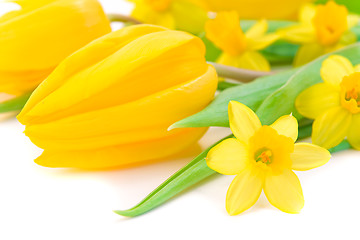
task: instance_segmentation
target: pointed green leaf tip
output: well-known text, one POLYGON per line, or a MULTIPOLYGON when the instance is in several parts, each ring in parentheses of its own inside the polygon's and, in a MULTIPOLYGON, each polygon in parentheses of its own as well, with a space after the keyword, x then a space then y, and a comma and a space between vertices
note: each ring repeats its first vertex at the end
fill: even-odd
POLYGON ((13 111, 18 111, 22 110, 22 109, 31 95, 31 93, 27 93, 27 94, 22 95, 14 98, 10 100, 0 103, 0 113, 12 112, 13 111))
POLYGON ((179 193, 191 186, 208 177, 216 172, 209 168, 206 163, 205 159, 209 150, 220 142, 227 138, 232 137, 232 135, 221 140, 210 147, 204 151, 188 164, 183 168, 177 172, 168 179, 152 192, 136 206, 130 209, 121 211, 119 210, 113 211, 120 215, 130 217, 134 217, 143 214, 160 205, 179 193))
MULTIPOLYGON (((219 141, 209 148, 204 151, 187 165, 172 176, 163 183, 138 204, 134 207, 130 209, 126 210, 117 210, 113 212, 123 216, 130 217, 135 217, 143 214, 159 206, 181 192, 199 182, 212 175, 217 172, 212 170, 207 166, 206 161, 206 157, 208 152, 211 148, 219 143, 224 140, 233 136, 231 135, 219 141)), ((311 130, 312 121, 305 121, 304 124, 299 124, 299 137, 304 138, 311 136, 311 131, 309 131, 309 127, 311 130)), ((347 141, 343 141, 342 143, 335 147, 329 150, 332 153, 352 148, 347 141)))

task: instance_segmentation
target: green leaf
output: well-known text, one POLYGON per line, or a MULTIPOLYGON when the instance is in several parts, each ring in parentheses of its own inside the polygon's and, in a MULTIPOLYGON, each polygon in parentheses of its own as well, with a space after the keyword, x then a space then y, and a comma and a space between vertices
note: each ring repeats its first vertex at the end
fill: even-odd
MULTIPOLYGON (((355 13, 360 14, 360 1, 356 0, 335 0, 335 2, 339 4, 344 5, 347 7, 349 11, 355 13)), ((327 2, 329 0, 317 0, 316 3, 319 4, 323 4, 327 2)))
MULTIPOLYGON (((138 204, 132 208, 127 210, 117 210, 113 212, 123 216, 132 217, 138 216, 147 212, 159 206, 186 189, 216 173, 216 172, 211 169, 207 166, 205 158, 208 152, 211 148, 227 138, 234 137, 231 135, 216 143, 212 146, 203 152, 188 164, 169 178, 152 192, 138 204)), ((334 152, 345 150, 350 148, 350 146, 345 140, 339 145, 329 151, 334 152)), ((310 125, 306 125, 303 127, 299 128, 299 135, 306 136, 307 133, 309 137, 310 136, 306 129, 310 125)))
POLYGON ((229 88, 238 86, 243 84, 244 83, 238 82, 236 83, 224 81, 222 81, 218 83, 218 90, 222 91, 229 88))
POLYGON ((216 143, 204 151, 188 164, 183 168, 177 172, 168 179, 152 192, 136 206, 130 209, 122 211, 118 210, 114 211, 116 213, 125 216, 132 217, 140 215, 160 205, 185 189, 191 186, 208 177, 216 172, 209 168, 207 166, 205 159, 209 150, 214 146, 225 139, 233 136, 231 135, 216 143))
POLYGON ((294 105, 297 95, 307 88, 322 81, 320 74, 321 62, 330 55, 337 54, 345 56, 354 64, 360 63, 360 43, 356 43, 340 50, 336 52, 325 55, 302 67, 270 76, 260 78, 250 83, 235 87, 230 88, 223 91, 216 97, 214 101, 203 110, 189 117, 174 123, 171 128, 201 127, 216 126, 228 127, 228 117, 227 110, 229 101, 233 100, 238 101, 246 105, 256 112, 264 125, 272 124, 279 117, 292 113, 300 120, 301 116, 297 112, 294 105))
POLYGON ((274 92, 265 99, 256 112, 264 125, 268 125, 274 122, 279 117, 292 113, 299 118, 299 115, 295 108, 295 99, 302 91, 313 85, 322 81, 320 74, 320 69, 323 61, 330 55, 336 54, 341 55, 349 59, 354 64, 360 63, 360 43, 356 43, 340 50, 336 52, 325 55, 300 68, 293 74, 286 84, 274 92))
POLYGON ((22 109, 29 98, 31 94, 32 93, 28 93, 23 95, 1 103, 0 104, 0 113, 4 113, 14 111, 19 111, 22 109))
POLYGON ((296 70, 289 70, 291 71, 282 72, 276 75, 266 76, 249 83, 227 89, 221 92, 210 105, 198 113, 173 124, 171 128, 201 127, 214 126, 227 127, 229 126, 228 113, 228 103, 232 100, 241 102, 255 111, 260 105, 264 99, 276 90, 283 86, 296 70))

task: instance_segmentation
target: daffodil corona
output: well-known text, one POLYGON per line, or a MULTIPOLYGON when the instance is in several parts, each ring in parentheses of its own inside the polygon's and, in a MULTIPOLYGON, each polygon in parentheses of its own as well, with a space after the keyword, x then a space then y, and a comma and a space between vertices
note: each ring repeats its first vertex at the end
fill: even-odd
POLYGON ((298 51, 294 61, 294 66, 299 66, 309 62, 318 57, 324 54, 338 49, 357 41, 355 34, 351 32, 351 28, 358 24, 359 18, 358 16, 350 14, 345 6, 336 4, 334 1, 330 1, 323 5, 305 5, 300 12, 300 24, 282 29, 278 32, 282 37, 284 39, 302 45, 298 51))
POLYGON ((34 90, 38 84, 48 76, 60 62, 72 53, 95 39, 110 32, 111 31, 110 24, 100 4, 97 0, 11 0, 6 2, 16 3, 20 5, 20 10, 12 11, 0 17, 0 93, 6 93, 18 95, 34 90))
POLYGON ((292 170, 297 170, 302 171, 321 166, 329 161, 331 154, 325 149, 315 145, 307 143, 293 143, 297 140, 298 134, 298 124, 296 119, 290 115, 281 117, 270 126, 262 126, 259 119, 251 109, 239 102, 231 101, 229 104, 229 115, 230 127, 236 138, 230 138, 223 141, 210 150, 206 158, 208 166, 212 169, 222 174, 231 175, 237 175, 231 184, 228 191, 226 199, 226 209, 230 215, 236 215, 241 213, 254 205, 263 190, 270 203, 282 211, 289 213, 297 213, 303 208, 304 200, 301 186, 298 178, 292 170))
POLYGON ((205 46, 199 38, 187 33, 150 25, 136 25, 113 32, 92 42, 63 61, 54 71, 35 91, 18 117, 19 121, 26 125, 25 134, 38 146, 44 149, 43 154, 35 161, 42 166, 55 167, 102 168, 123 166, 136 163, 169 157, 185 149, 197 141, 207 129, 178 129, 166 131, 171 124, 204 108, 212 99, 217 87, 217 76, 214 68, 205 61, 205 46))
POLYGON ((302 92, 296 99, 296 107, 300 114, 310 119, 314 119, 312 138, 313 142, 324 147, 329 148, 336 146, 346 137, 351 145, 360 151, 360 64, 354 67, 347 58, 337 55, 332 55, 323 62, 321 70, 321 75, 324 82, 316 84, 302 92))
POLYGON ((230 12, 222 12, 218 13, 215 19, 208 20, 205 26, 206 33, 206 37, 211 41, 219 48, 223 51, 217 62, 222 64, 246 69, 264 71, 270 71, 270 63, 257 51, 265 48, 278 39, 278 35, 272 33, 266 34, 268 26, 266 21, 262 20, 256 23, 245 33, 242 31, 238 14, 234 11, 230 12))
POLYGON ((202 32, 204 27, 205 22, 207 19, 207 13, 203 6, 198 1, 190 0, 128 0, 134 2, 135 6, 133 11, 131 15, 136 19, 144 23, 154 24, 166 27, 172 29, 176 29, 190 32, 196 34, 202 32))

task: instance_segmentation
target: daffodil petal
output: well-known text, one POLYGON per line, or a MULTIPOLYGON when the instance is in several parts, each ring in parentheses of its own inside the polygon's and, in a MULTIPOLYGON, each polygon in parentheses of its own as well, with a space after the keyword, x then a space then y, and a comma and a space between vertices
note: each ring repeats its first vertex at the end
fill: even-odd
POLYGON ((349 14, 347 18, 347 21, 348 29, 350 29, 359 24, 359 16, 355 14, 349 14))
POLYGON ((297 140, 298 134, 298 123, 295 117, 291 115, 285 115, 287 116, 283 116, 276 120, 271 126, 272 128, 276 130, 279 135, 283 135, 287 137, 290 137, 294 142, 297 140))
POLYGON ((312 24, 312 20, 314 17, 316 13, 316 6, 313 4, 306 4, 302 6, 300 10, 299 17, 300 22, 311 25, 312 24))
POLYGON ((312 61, 325 53, 325 48, 320 45, 316 43, 308 43, 310 44, 305 44, 301 46, 296 54, 294 61, 294 66, 296 67, 301 66, 312 61))
POLYGON ((244 170, 238 175, 234 179, 231 184, 228 190, 226 200, 226 208, 227 212, 231 215, 235 215, 239 214, 248 209, 255 204, 259 197, 262 191, 263 181, 263 175, 261 171, 257 168, 253 167, 251 168, 249 167, 244 170))
POLYGON ((303 208, 304 204, 304 199, 301 186, 298 177, 291 170, 285 169, 281 174, 277 175, 267 174, 265 178, 264 189, 265 194, 271 204, 280 210, 289 213, 299 213, 302 208, 303 208))
POLYGON ((343 47, 354 43, 357 42, 357 35, 353 33, 353 32, 349 30, 350 31, 346 31, 341 37, 339 43, 341 47, 339 49, 343 47), (342 45, 344 46, 341 46, 342 45))
POLYGON ((354 72, 354 69, 352 63, 346 58, 342 56, 338 55, 332 55, 325 60, 323 61, 322 66, 320 72, 321 76, 324 81, 325 82, 337 88, 339 88, 339 86, 344 76, 350 75, 350 74, 354 72))
POLYGON ((207 155, 206 160, 208 167, 222 174, 229 175, 235 175, 242 171, 247 165, 248 159, 249 159, 247 147, 244 143, 234 138, 230 138, 223 141, 211 149, 207 155))
POLYGON ((314 168, 319 167, 325 164, 330 160, 331 156, 331 155, 327 149, 326 151, 326 149, 313 144, 307 143, 296 143, 294 146, 294 151, 295 152, 291 153, 290 157, 292 161, 292 169, 295 170, 302 171, 309 170, 314 168))
POLYGON ((259 119, 255 113, 249 108, 243 104, 235 101, 230 101, 229 106, 229 119, 230 127, 233 133, 237 139, 246 143, 248 143, 249 138, 254 135, 255 131, 256 131, 261 127, 261 123, 259 119))
POLYGON ((268 28, 268 24, 266 20, 264 19, 260 19, 262 20, 257 21, 245 34, 247 38, 258 38, 262 36, 267 32, 268 28))
POLYGON ((355 66, 354 67, 354 71, 356 72, 360 72, 360 64, 359 64, 355 66))
POLYGON ((263 49, 267 47, 279 39, 280 37, 279 35, 274 33, 271 33, 266 35, 257 37, 258 38, 248 38, 247 42, 248 46, 249 49, 254 50, 259 50, 263 49))
POLYGON ((353 115, 352 121, 348 132, 348 140, 352 147, 353 147, 358 150, 360 150, 360 114, 355 114, 357 115, 353 115))
POLYGON ((270 64, 266 58, 261 54, 259 52, 253 51, 249 51, 247 52, 246 52, 237 59, 237 67, 256 71, 270 71, 270 64))
POLYGON ((288 27, 281 29, 277 32, 281 37, 283 39, 291 42, 300 44, 303 43, 307 44, 316 42, 315 34, 315 30, 314 29, 311 25, 307 24, 299 24, 301 25, 296 25, 288 27))
POLYGON ((330 85, 325 83, 318 83, 308 88, 299 94, 295 101, 295 105, 298 112, 302 115, 308 118, 312 119, 316 118, 324 112, 330 109, 335 107, 340 106, 340 95, 338 91, 330 85))
POLYGON ((321 146, 328 149, 334 147, 340 143, 344 139, 348 132, 352 119, 352 115, 346 110, 341 107, 337 107, 327 111, 316 118, 313 124, 312 142, 317 145, 321 146))

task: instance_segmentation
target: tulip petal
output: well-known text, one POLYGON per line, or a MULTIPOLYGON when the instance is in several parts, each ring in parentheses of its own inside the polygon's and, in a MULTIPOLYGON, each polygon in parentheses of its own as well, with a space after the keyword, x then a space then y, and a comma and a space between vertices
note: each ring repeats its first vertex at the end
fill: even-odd
POLYGON ((246 168, 249 159, 247 146, 242 142, 234 138, 230 138, 223 141, 211 149, 208 154, 206 158, 207 164, 210 168, 222 174, 229 175, 235 175, 237 174, 246 168))
POLYGON ((321 146, 328 149, 334 147, 340 143, 344 139, 348 132, 352 119, 352 115, 346 110, 341 107, 337 107, 329 110, 325 112, 315 119, 313 125, 312 142, 317 145, 321 146))
POLYGON ((262 19, 258 21, 248 30, 247 30, 245 34, 247 38, 254 39, 261 37, 267 32, 268 28, 268 24, 266 20, 264 19, 262 19))
POLYGON ((290 157, 292 161, 292 168, 293 170, 302 171, 308 170, 319 167, 325 164, 330 160, 331 156, 331 155, 328 150, 325 149, 316 145, 308 143, 296 143, 294 146, 294 151, 295 152, 291 153, 290 157))
MULTIPOLYGON (((107 57, 103 60, 67 78, 67 81, 32 108, 27 114, 28 119, 32 124, 37 123, 42 123, 59 119, 66 117, 75 113, 82 113, 106 108, 126 103, 137 100, 163 90, 191 80, 206 73, 208 66, 204 60, 204 46, 200 39, 184 32, 170 31, 160 31, 147 34, 132 41, 113 54, 107 57), (118 68, 113 68, 115 64, 118 68)), ((49 80, 49 82, 56 82, 60 79, 63 79, 63 74, 58 72, 51 75, 55 80, 49 80)), ((84 55, 88 54, 86 46, 82 51, 84 55)), ((119 33, 112 33, 106 37, 111 38, 113 34, 119 33)), ((26 120, 21 118, 22 122, 26 120)))
POLYGON ((171 159, 173 155, 180 152, 194 144, 204 133, 208 129, 200 128, 195 128, 193 129, 183 129, 179 132, 169 134, 168 136, 150 141, 146 141, 132 144, 127 144, 96 149, 79 151, 49 150, 45 150, 42 155, 35 160, 36 163, 42 166, 56 168, 70 167, 88 169, 96 169, 118 167, 124 167, 144 162, 150 162, 165 159, 171 159))
POLYGON ((325 83, 318 83, 306 89, 300 93, 296 99, 295 104, 297 111, 302 115, 308 118, 313 119, 317 118, 320 115, 326 111, 332 108, 340 106, 340 93, 334 88, 330 85, 325 83))
POLYGON ((339 88, 339 86, 344 76, 350 75, 350 74, 354 72, 354 69, 352 63, 346 58, 342 56, 338 55, 332 55, 325 60, 323 61, 322 66, 320 72, 321 76, 325 83, 327 83, 335 87, 335 88, 339 88))
POLYGON ((305 44, 301 46, 300 47, 296 54, 294 61, 294 66, 296 67, 301 66, 312 61, 313 60, 319 57, 325 53, 325 48, 320 45, 316 43, 308 43, 310 44, 305 44))
MULTIPOLYGON (((144 35, 158 31, 164 31, 164 28, 150 25, 137 25, 135 26, 131 26, 111 33, 94 41, 85 47, 79 50, 64 60, 44 82, 36 89, 18 117, 19 121, 24 124, 28 123, 32 118, 29 113, 40 102, 67 82, 70 78, 86 68, 99 62, 106 58, 108 56, 113 54, 130 42, 144 35)), ((41 113, 42 119, 44 118, 43 113, 41 113)), ((51 107, 54 108, 56 104, 51 107)))
POLYGON ((205 74, 195 79, 157 93, 129 103, 105 109, 96 110, 81 114, 74 114, 56 121, 40 124, 30 125, 26 127, 25 134, 30 137, 37 146, 47 149, 90 149, 115 145, 149 140, 168 135, 167 128, 173 123, 199 111, 205 107, 213 98, 217 85, 216 70, 209 64, 208 70, 205 74))
POLYGON ((261 127, 261 123, 259 119, 255 113, 249 108, 243 104, 240 103, 235 101, 230 101, 229 106, 229 121, 231 130, 237 139, 246 143, 248 143, 250 137, 253 136, 256 131, 261 127))
POLYGON ((245 169, 235 177, 230 186, 227 193, 226 200, 226 206, 227 212, 231 215, 236 215, 241 213, 248 209, 255 204, 259 197, 262 191, 263 181, 263 174, 258 168, 254 167, 250 168, 250 167, 245 169))
POLYGON ((285 135, 283 136, 290 137, 294 142, 297 140, 298 134, 298 124, 297 120, 294 116, 290 115, 285 115, 287 116, 283 116, 276 120, 271 126, 272 128, 276 130, 279 135, 285 135))
POLYGON ((285 169, 282 174, 277 175, 267 174, 265 178, 264 189, 265 194, 271 204, 280 210, 289 213, 299 213, 302 208, 303 208, 304 204, 304 199, 301 186, 298 177, 291 170, 285 169))
POLYGON ((353 147, 358 150, 360 150, 360 114, 355 114, 357 115, 353 115, 352 121, 348 132, 348 140, 352 147, 353 147))

